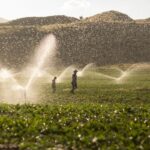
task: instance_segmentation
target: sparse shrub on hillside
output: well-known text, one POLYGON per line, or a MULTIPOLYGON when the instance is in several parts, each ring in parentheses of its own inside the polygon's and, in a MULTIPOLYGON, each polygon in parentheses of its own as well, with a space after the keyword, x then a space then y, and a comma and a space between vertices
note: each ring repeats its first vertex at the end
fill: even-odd
MULTIPOLYGON (((77 64, 84 65, 93 62, 101 65, 106 64, 125 63, 146 62, 150 61, 150 23, 140 23, 126 19, 120 18, 119 17, 120 21, 110 21, 107 22, 103 21, 90 21, 87 19, 80 21, 67 24, 55 24, 32 26, 7 26, 9 25, 0 26, 0 56, 1 62, 11 67, 19 68, 26 65, 34 54, 34 50, 37 45, 42 38, 47 34, 52 33, 56 35, 58 46, 58 53, 57 58, 61 59, 65 65, 77 64), (121 21, 122 20, 127 20, 125 21, 121 21)), ((121 16, 127 16, 125 15, 121 14, 121 16)))
POLYGON ((27 26, 31 25, 29 26, 34 25, 42 25, 57 24, 64 24, 71 23, 79 20, 77 19, 72 17, 62 16, 49 16, 47 17, 30 17, 18 19, 8 22, 9 25, 22 25, 27 26))

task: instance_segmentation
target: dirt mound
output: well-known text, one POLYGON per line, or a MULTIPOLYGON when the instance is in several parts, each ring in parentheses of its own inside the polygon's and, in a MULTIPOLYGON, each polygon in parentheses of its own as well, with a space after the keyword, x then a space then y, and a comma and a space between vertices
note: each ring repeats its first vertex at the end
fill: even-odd
POLYGON ((57 24, 64 24, 71 23, 79 20, 77 19, 72 17, 62 16, 49 16, 47 17, 29 17, 17 19, 9 22, 9 25, 25 25, 23 26, 28 25, 42 25, 57 24))
POLYGON ((98 14, 92 17, 87 18, 87 20, 92 21, 99 22, 97 21, 112 22, 131 22, 134 20, 132 19, 127 15, 116 11, 108 11, 101 14, 98 14))
POLYGON ((0 23, 4 23, 9 21, 3 18, 0 18, 0 23))

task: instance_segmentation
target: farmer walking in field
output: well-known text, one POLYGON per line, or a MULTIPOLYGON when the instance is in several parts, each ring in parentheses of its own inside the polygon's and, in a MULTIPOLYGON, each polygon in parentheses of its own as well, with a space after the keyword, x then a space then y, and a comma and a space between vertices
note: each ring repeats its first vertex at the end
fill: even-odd
POLYGON ((56 81, 57 77, 54 77, 52 81, 52 92, 55 93, 56 91, 56 81))
POLYGON ((71 93, 74 93, 75 89, 77 89, 77 72, 79 71, 75 70, 74 71, 72 77, 72 83, 71 81, 72 87, 71 93))

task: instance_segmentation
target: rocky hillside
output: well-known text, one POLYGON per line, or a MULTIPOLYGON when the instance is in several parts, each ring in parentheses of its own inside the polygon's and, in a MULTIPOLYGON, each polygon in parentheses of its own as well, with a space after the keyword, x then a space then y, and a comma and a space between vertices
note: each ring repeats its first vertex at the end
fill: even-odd
POLYGON ((150 18, 146 19, 147 20, 145 21, 150 23, 150 18))
POLYGON ((146 18, 148 19, 141 19, 135 21, 138 23, 150 23, 150 18, 146 18))
MULTIPOLYGON (((6 25, 0 25, 0 59, 1 63, 7 66, 15 68, 21 68, 25 66, 29 61, 34 54, 34 50, 37 45, 42 38, 49 33, 53 33, 56 37, 58 42, 58 48, 57 59, 65 65, 69 65, 76 64, 84 65, 92 62, 100 65, 109 64, 127 63, 146 62, 150 61, 150 23, 139 23, 129 18, 119 18, 120 21, 112 21, 115 19, 112 17, 111 21, 106 21, 99 19, 101 15, 97 15, 93 17, 95 21, 87 21, 88 19, 72 22, 74 23, 41 25, 37 26, 33 25, 34 26, 6 25)), ((111 10, 109 17, 112 13, 111 10)), ((121 13, 116 13, 117 15, 121 13)), ((109 14, 109 12, 106 13, 109 14)))
POLYGON ((20 25, 27 26, 42 25, 57 24, 65 24, 73 22, 78 21, 78 19, 72 17, 60 16, 50 16, 46 17, 30 17, 18 19, 11 21, 7 24, 12 25, 20 25))
POLYGON ((9 20, 3 19, 5 18, 0 18, 0 23, 4 23, 8 21, 9 20))
POLYGON ((98 14, 94 16, 90 17, 86 19, 87 21, 96 22, 102 21, 105 22, 131 22, 134 20, 129 17, 129 16, 119 12, 115 11, 107 11, 109 12, 105 12, 101 14, 98 14))

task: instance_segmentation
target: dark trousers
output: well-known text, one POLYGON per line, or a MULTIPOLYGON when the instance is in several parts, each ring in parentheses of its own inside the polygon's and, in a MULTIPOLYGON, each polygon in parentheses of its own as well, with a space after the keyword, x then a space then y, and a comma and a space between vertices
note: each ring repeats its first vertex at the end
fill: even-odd
POLYGON ((56 91, 56 86, 52 86, 52 92, 55 93, 56 91))
POLYGON ((72 82, 71 85, 72 83, 72 88, 71 92, 74 93, 75 89, 77 89, 77 82, 72 82))

